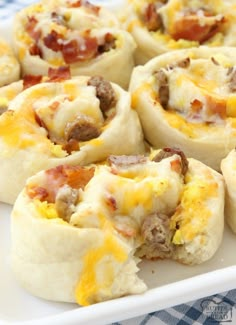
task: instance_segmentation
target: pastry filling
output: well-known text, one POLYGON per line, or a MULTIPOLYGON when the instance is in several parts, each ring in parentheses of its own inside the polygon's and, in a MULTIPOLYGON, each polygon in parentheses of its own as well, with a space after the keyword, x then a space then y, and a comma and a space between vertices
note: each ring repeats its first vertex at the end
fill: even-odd
POLYGON ((227 27, 228 18, 226 18, 227 15, 222 14, 223 10, 223 3, 216 6, 214 2, 206 1, 166 0, 150 1, 145 1, 143 5, 141 0, 133 2, 140 20, 149 31, 154 33, 154 37, 161 35, 167 39, 175 41, 183 41, 192 42, 199 45, 212 41, 224 34, 227 27))
POLYGON ((177 114, 189 123, 197 124, 218 125, 224 124, 228 118, 233 118, 236 116, 235 105, 236 97, 235 93, 236 71, 234 65, 225 55, 217 54, 209 58, 193 58, 187 57, 173 64, 166 66, 154 72, 154 86, 158 101, 166 112, 177 114))
POLYGON ((95 6, 86 1, 77 1, 76 3, 68 2, 67 8, 58 9, 50 13, 46 11, 43 6, 39 12, 30 13, 26 18, 24 32, 18 37, 26 43, 30 55, 34 56, 38 56, 42 59, 48 61, 48 63, 56 66, 60 66, 70 64, 82 63, 97 57, 116 48, 116 43, 117 37, 109 32, 103 32, 95 34, 92 29, 98 27, 96 22, 99 18, 100 7, 95 6), (78 15, 77 20, 81 19, 81 26, 74 27, 75 23, 71 13, 71 9, 87 14, 85 25, 83 27, 83 21, 82 16, 78 15), (87 21, 91 19, 91 24, 96 24, 90 26, 87 21))

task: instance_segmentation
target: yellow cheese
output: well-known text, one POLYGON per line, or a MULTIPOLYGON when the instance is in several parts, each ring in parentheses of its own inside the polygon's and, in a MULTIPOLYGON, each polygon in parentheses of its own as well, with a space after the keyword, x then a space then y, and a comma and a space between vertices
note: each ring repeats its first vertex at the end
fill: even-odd
POLYGON ((26 54, 26 48, 24 47, 19 47, 18 52, 18 56, 20 61, 22 61, 24 58, 26 54))
POLYGON ((236 116, 236 96, 232 94, 233 95, 231 95, 227 98, 226 107, 226 113, 228 117, 232 117, 235 118, 236 116))
POLYGON ((33 110, 22 109, 21 111, 17 111, 13 112, 12 111, 8 111, 1 116, 0 123, 0 136, 2 139, 8 146, 23 149, 36 144, 39 142, 43 143, 44 142, 50 142, 46 137, 46 136, 39 132, 39 127, 36 122, 33 110))
POLYGON ((104 142, 105 141, 101 138, 97 138, 93 139, 89 140, 91 141, 84 142, 84 144, 88 144, 92 146, 97 147, 101 146, 104 142))
POLYGON ((114 280, 114 271, 113 266, 111 262, 104 266, 105 275, 103 277, 103 281, 98 281, 98 276, 97 272, 99 268, 99 262, 104 258, 108 257, 114 260, 119 263, 123 263, 127 260, 128 256, 124 249, 120 246, 115 237, 111 234, 107 233, 105 237, 104 242, 100 247, 90 250, 85 256, 83 260, 84 266, 80 275, 79 280, 76 286, 75 295, 77 303, 83 306, 96 302, 96 296, 99 292, 99 290, 109 290, 114 280))
POLYGON ((34 202, 35 207, 37 211, 41 216, 42 217, 48 219, 52 219, 59 218, 56 208, 54 203, 49 203, 45 201, 43 201, 43 202, 37 199, 35 199, 34 202))
POLYGON ((55 157, 60 158, 67 156, 67 152, 64 150, 63 150, 61 145, 59 145, 51 143, 51 152, 55 157))
POLYGON ((175 214, 171 218, 170 229, 176 229, 176 224, 179 228, 173 238, 173 243, 177 245, 193 240, 196 236, 202 232, 212 214, 210 210, 207 206, 207 201, 212 198, 217 197, 218 189, 218 185, 213 180, 210 184, 203 180, 199 179, 194 179, 188 183, 187 183, 182 194, 180 206, 176 210, 175 214))
POLYGON ((135 109, 139 104, 140 96, 147 93, 147 97, 148 97, 154 100, 155 101, 156 96, 154 91, 149 83, 144 83, 136 89, 132 94, 131 101, 131 107, 135 109))
POLYGON ((194 124, 187 121, 181 116, 176 113, 176 112, 172 110, 168 110, 168 111, 163 110, 164 119, 166 119, 166 120, 171 127, 176 129, 183 133, 190 138, 196 138, 197 136, 197 129, 201 126, 203 126, 203 124, 198 123, 200 124, 194 125, 194 124))
POLYGON ((42 4, 40 3, 36 3, 38 4, 34 4, 25 8, 25 12, 30 16, 35 14, 38 13, 44 12, 45 10, 42 4))
POLYGON ((64 92, 64 93, 69 95, 71 101, 72 101, 78 97, 80 96, 80 91, 78 87, 75 83, 68 81, 70 82, 66 82, 63 84, 64 92))
MULTIPOLYGON (((161 196, 167 190, 169 186, 169 182, 165 179, 156 179, 158 178, 149 179, 139 182, 134 180, 134 181, 127 179, 119 178, 115 186, 116 189, 123 188, 123 193, 122 198, 119 203, 119 213, 123 215, 132 215, 135 209, 139 206, 147 213, 150 213, 153 209, 155 198, 161 196)), ((111 194, 112 193, 116 192, 111 190, 111 194)))
POLYGON ((0 97, 0 107, 3 108, 1 107, 7 108, 8 106, 9 101, 8 100, 6 97, 0 97))
POLYGON ((55 66, 63 66, 65 63, 62 57, 61 58, 57 57, 49 59, 48 58, 48 63, 55 66))

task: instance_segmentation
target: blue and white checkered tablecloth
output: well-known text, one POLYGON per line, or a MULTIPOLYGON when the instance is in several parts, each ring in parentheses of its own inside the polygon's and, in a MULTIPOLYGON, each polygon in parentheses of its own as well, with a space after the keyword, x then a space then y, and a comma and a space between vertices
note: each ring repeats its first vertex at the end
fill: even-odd
MULTIPOLYGON (((172 325, 208 325, 229 323, 236 324, 236 289, 230 291, 218 294, 198 300, 175 306, 164 310, 158 311, 120 322, 113 323, 112 325, 161 325, 165 324, 172 325)), ((7 19, 22 8, 36 2, 35 0, 0 0, 0 21, 7 19)))

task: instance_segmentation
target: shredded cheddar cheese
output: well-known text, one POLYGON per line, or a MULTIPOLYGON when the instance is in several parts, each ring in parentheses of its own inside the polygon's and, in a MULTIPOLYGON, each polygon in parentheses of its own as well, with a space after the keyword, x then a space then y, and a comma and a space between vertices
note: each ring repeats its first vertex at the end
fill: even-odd
POLYGON ((89 304, 96 302, 96 298, 100 290, 110 290, 114 279, 115 270, 113 268, 112 261, 113 259, 118 262, 123 263, 127 260, 128 256, 125 251, 117 241, 117 240, 112 234, 108 233, 105 236, 104 243, 99 247, 91 250, 85 255, 84 260, 84 266, 77 284, 75 292, 76 298, 77 303, 83 306, 91 305, 89 304), (111 262, 108 262, 104 271, 104 276, 102 280, 98 281, 98 277, 97 273, 99 268, 99 262, 105 258, 109 258, 111 262))
POLYGON ((34 200, 34 205, 39 214, 44 218, 49 219, 54 219, 59 218, 59 216, 55 207, 55 204, 53 203, 49 203, 45 201, 43 201, 43 202, 37 199, 34 200))
POLYGON ((208 200, 217 197, 218 189, 217 183, 213 182, 209 183, 201 179, 194 179, 188 182, 185 187, 181 199, 181 204, 177 209, 175 213, 171 218, 170 229, 176 229, 177 223, 179 228, 175 233, 173 240, 173 244, 179 245, 190 241, 194 239, 206 226, 210 217, 212 216, 212 212, 210 210, 207 205, 208 200))

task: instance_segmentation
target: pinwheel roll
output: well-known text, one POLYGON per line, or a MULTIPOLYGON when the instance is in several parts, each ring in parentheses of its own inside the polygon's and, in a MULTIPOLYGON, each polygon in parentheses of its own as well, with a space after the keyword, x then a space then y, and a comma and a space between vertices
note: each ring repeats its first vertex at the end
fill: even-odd
POLYGON ((48 3, 44 2, 33 5, 23 10, 16 15, 14 27, 14 43, 24 74, 43 74, 47 75, 48 67, 57 68, 60 66, 70 66, 71 72, 73 76, 82 75, 101 75, 108 80, 117 83, 123 87, 127 88, 130 76, 133 66, 133 53, 135 48, 135 44, 131 36, 125 31, 119 29, 118 22, 112 13, 108 12, 104 9, 90 4, 86 1, 52 1, 48 3))
POLYGON ((229 225, 235 234, 236 232, 236 153, 234 148, 222 161, 221 164, 221 168, 224 179, 225 180, 226 188, 225 210, 226 220, 229 225))
POLYGON ((130 154, 143 152, 144 148, 142 130, 136 112, 130 108, 130 95, 117 85, 109 83, 100 77, 79 77, 74 79, 55 82, 42 83, 28 88, 18 95, 11 102, 7 111, 0 116, 0 182, 5 185, 0 188, 0 200, 9 203, 13 203, 17 195, 22 188, 26 179, 37 171, 62 164, 86 164, 103 160, 110 154, 130 154))
POLYGON ((138 46, 135 56, 136 64, 143 64, 152 58, 156 56, 173 50, 194 47, 201 45, 218 46, 235 46, 235 29, 234 24, 236 16, 235 11, 235 4, 231 1, 216 0, 212 1, 192 0, 188 1, 184 0, 128 0, 129 4, 125 12, 121 18, 126 28, 133 36, 138 46))
POLYGON ((149 258, 172 258, 187 264, 201 263, 212 257, 221 242, 224 218, 224 187, 221 175, 194 159, 187 160, 183 153, 176 149, 167 148, 159 153, 153 153, 148 157, 138 155, 132 156, 109 156, 107 164, 99 165, 95 167, 61 166, 41 172, 31 177, 15 202, 12 214, 12 265, 15 275, 23 286, 33 294, 49 300, 76 302, 81 305, 86 305, 128 294, 143 292, 146 288, 144 283, 137 276, 137 256, 149 258))
POLYGON ((194 49, 174 51, 160 56, 152 60, 142 67, 135 68, 132 78, 130 88, 133 100, 133 106, 138 112, 146 138, 154 147, 177 146, 181 148, 187 156, 195 158, 219 171, 221 161, 236 144, 235 103, 236 98, 235 75, 235 58, 236 52, 235 48, 224 47, 220 48, 199 47, 194 49))
POLYGON ((5 40, 1 39, 0 40, 0 87, 11 83, 19 79, 20 75, 20 66, 11 48, 6 42, 5 40))

